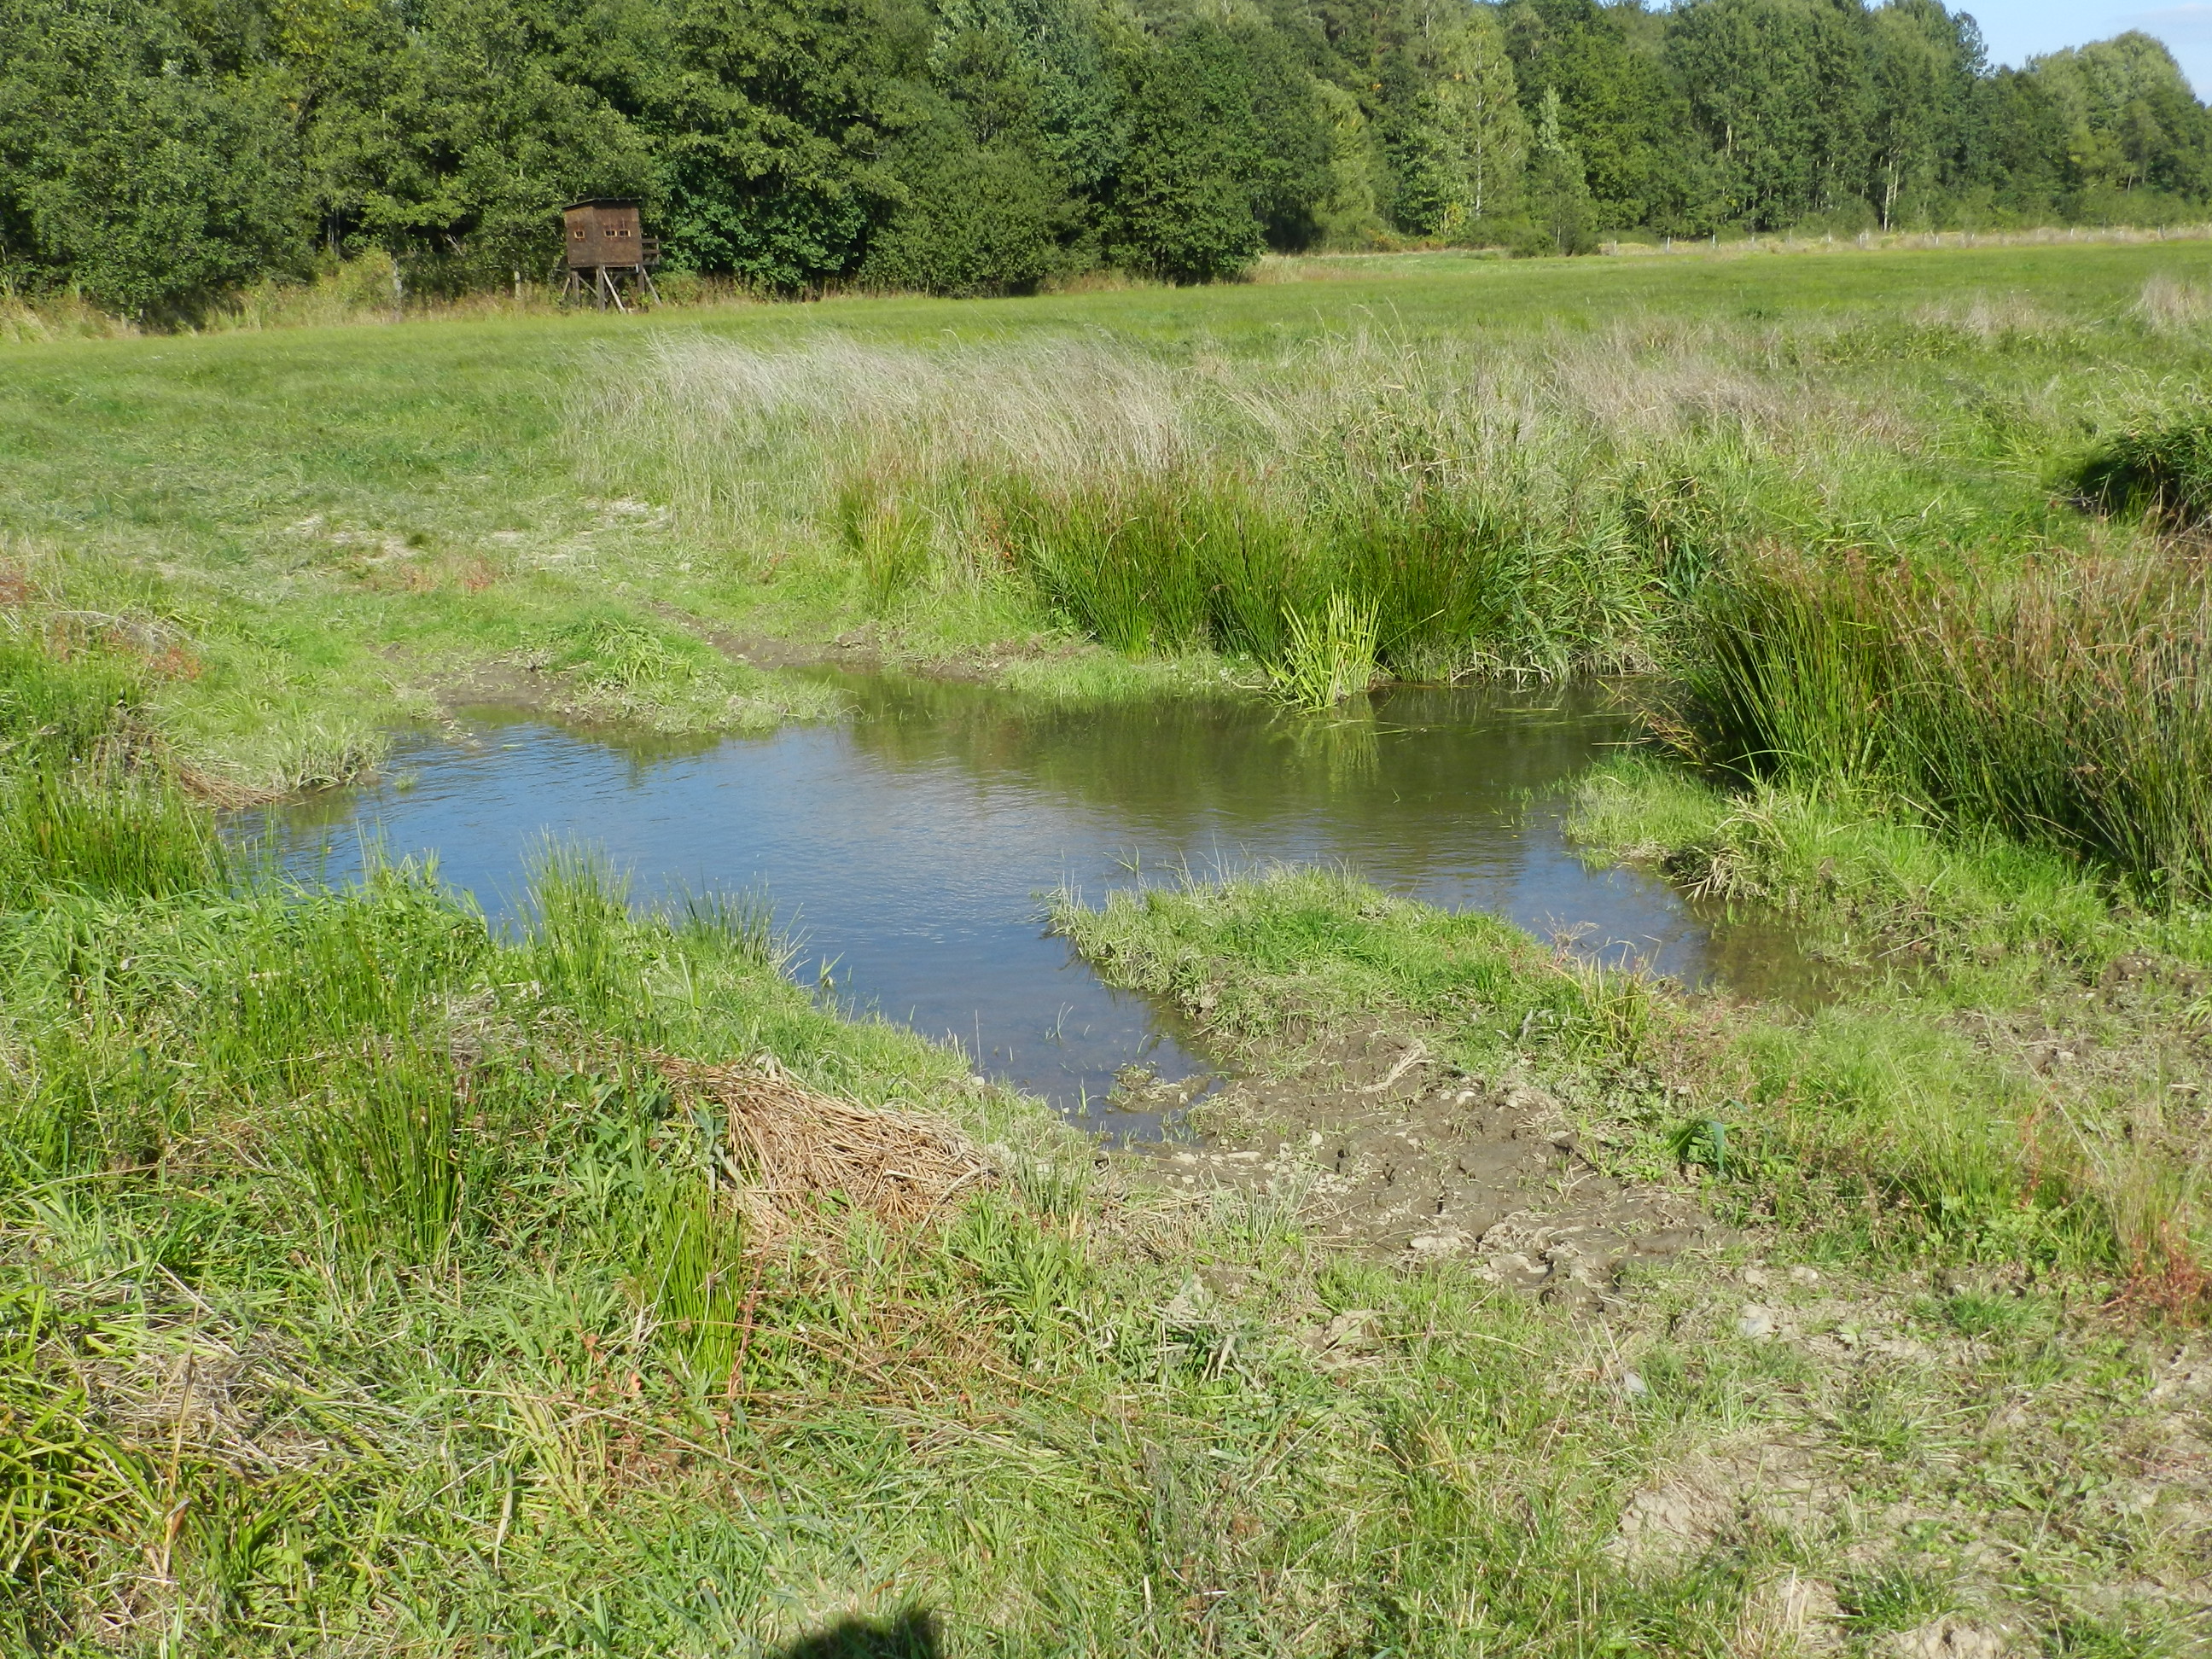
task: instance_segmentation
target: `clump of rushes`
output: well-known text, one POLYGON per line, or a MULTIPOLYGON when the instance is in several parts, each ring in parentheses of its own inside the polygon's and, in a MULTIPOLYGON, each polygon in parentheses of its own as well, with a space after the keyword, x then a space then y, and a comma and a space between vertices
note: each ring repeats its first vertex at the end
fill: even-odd
POLYGON ((1745 775, 1869 787, 1943 824, 1993 829, 2105 865, 2146 894, 2200 897, 2212 890, 2212 605, 2198 558, 2180 553, 1939 574, 1856 558, 1823 564, 1770 549, 1700 590, 1681 660, 1686 699, 1672 740, 1698 760, 1745 775))
POLYGON ((404 1042, 386 1045, 336 1066, 321 1098, 305 1104, 295 1132, 298 1161, 317 1201, 343 1245, 359 1257, 373 1259, 381 1254, 404 1264, 435 1263, 446 1255, 461 1219, 464 1158, 462 1101, 446 1053, 404 1042))
POLYGON ((2177 529, 2194 529, 2212 519, 2212 403, 2200 394, 2180 406, 2137 416, 2106 438, 2075 472, 2075 485, 2081 498, 2106 514, 2148 514, 2177 529))
POLYGON ((987 495, 987 518, 1005 561, 1030 578, 1050 604, 1095 639, 1124 652, 1174 651, 1243 631, 1240 623, 1268 626, 1264 612, 1243 613, 1245 584, 1233 579, 1241 568, 1282 582, 1296 581, 1299 550, 1288 529, 1255 495, 1227 481, 1203 480, 1180 472, 1093 484, 1047 484, 1018 476, 998 480, 987 495))
POLYGON ((1342 499, 1303 503, 1279 483, 1187 471, 1119 483, 1045 486, 1021 477, 1002 479, 977 491, 995 566, 1024 577, 1065 621, 1115 649, 1136 653, 1207 647, 1253 659, 1271 672, 1305 672, 1292 653, 1312 648, 1334 604, 1370 620, 1370 665, 1408 678, 1449 679, 1489 668, 1553 676, 1637 661, 1658 603, 1651 564, 1611 518, 1593 538, 1531 522, 1474 490, 1431 489, 1401 498, 1350 485, 1342 499))
POLYGON ((903 599, 927 584, 933 568, 934 522, 924 504, 900 492, 895 481, 860 477, 848 481, 839 490, 833 512, 840 542, 859 569, 870 613, 880 616, 894 610, 903 599))
POLYGON ((711 1183, 697 1176, 678 1171, 659 1179, 658 1194, 647 1203, 644 1226, 633 1243, 632 1294, 657 1322, 659 1340, 701 1385, 726 1387, 738 1357, 747 1284, 744 1225, 711 1183))
POLYGON ((1316 617, 1293 611, 1287 614, 1288 639, 1279 659, 1269 666, 1273 694, 1289 707, 1318 712, 1331 708, 1369 690, 1376 673, 1377 623, 1375 610, 1341 592, 1332 592, 1323 611, 1316 617))

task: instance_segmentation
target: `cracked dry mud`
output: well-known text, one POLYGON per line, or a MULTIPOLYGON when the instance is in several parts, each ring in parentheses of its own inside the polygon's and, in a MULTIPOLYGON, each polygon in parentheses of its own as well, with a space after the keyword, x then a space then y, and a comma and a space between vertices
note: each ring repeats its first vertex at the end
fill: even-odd
MULTIPOLYGON (((1224 1188, 1297 1203, 1305 1225, 1317 1239, 1410 1261, 1458 1256, 1502 1282, 1554 1302, 1598 1304, 1615 1296, 1624 1266, 1726 1242, 1726 1234, 1691 1200, 1663 1188, 1631 1186, 1606 1175, 1584 1154, 1555 1099, 1513 1078, 1487 1079, 1462 1073, 1443 1062, 1419 1039, 1377 1030, 1342 1039, 1287 1077, 1236 1079, 1193 1108, 1187 1122, 1199 1135, 1133 1147, 1127 1156, 1159 1182, 1186 1188, 1224 1188)), ((1177 1103, 1175 1089, 1153 1085, 1149 1098, 1164 1108, 1177 1103)), ((1144 1084, 1122 1091, 1125 1103, 1140 1104, 1144 1084)))

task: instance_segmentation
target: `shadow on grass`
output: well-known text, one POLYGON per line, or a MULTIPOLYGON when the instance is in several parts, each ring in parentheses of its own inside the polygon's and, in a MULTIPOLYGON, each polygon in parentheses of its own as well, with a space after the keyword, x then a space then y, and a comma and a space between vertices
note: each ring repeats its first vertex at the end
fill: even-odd
POLYGON ((927 1611, 909 1610, 887 1620, 848 1619, 800 1639, 779 1650, 775 1659, 938 1659, 941 1652, 936 1619, 927 1611))

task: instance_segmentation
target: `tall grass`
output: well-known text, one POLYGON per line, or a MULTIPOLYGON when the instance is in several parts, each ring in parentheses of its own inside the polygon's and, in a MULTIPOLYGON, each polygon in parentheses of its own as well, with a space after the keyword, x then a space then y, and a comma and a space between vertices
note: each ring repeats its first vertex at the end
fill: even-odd
MULTIPOLYGON (((668 497, 696 521, 781 558, 794 541, 819 547, 879 614, 914 598, 1015 586, 1066 626, 1127 653, 1212 647, 1280 664, 1297 617, 1319 615, 1337 592, 1376 617, 1378 661, 1401 677, 1437 678, 1490 670, 1547 674, 1649 665, 1672 584, 1710 553, 1716 527, 1750 509, 1716 500, 1747 454, 1774 459, 1778 477, 1818 450, 1827 465, 1866 441, 1864 411, 1829 396, 1791 397, 1738 366, 1707 331, 1650 324, 1598 342, 1538 337, 1503 350, 1367 333, 1327 339, 1270 357, 1183 363, 1104 341, 890 350, 838 342, 781 352, 695 341, 663 344, 646 370, 633 362, 597 393, 594 464, 614 482, 668 497), (1681 481, 1703 477, 1705 499, 1692 505, 1681 481)), ((1766 511, 1799 484, 1768 485, 1766 511)), ((1805 510, 1817 510, 1817 480, 1804 478, 1805 510)))
POLYGON ((191 890, 218 880, 227 860, 206 815, 166 775, 137 768, 123 755, 110 753, 73 763, 44 761, 20 769, 0 783, 0 905, 19 908, 40 893, 59 890, 103 896, 166 895, 191 890))
POLYGON ((19 613, 0 634, 0 907, 21 908, 52 890, 99 895, 160 895, 187 890, 219 879, 225 859, 205 815, 189 803, 167 772, 154 762, 135 712, 146 690, 149 669, 143 653, 45 637, 19 613))
POLYGON ((463 1099, 451 1056, 441 1049, 400 1043, 339 1066, 321 1098, 307 1104, 296 1133, 299 1160, 321 1209, 343 1244, 363 1257, 386 1253, 408 1264, 435 1262, 454 1244, 463 1203, 463 1099))
POLYGON ((2135 414, 2106 435, 2075 472, 2075 485, 2084 500, 2109 514, 2147 514, 2175 528, 2200 528, 2212 515, 2212 410, 2199 393, 2181 405, 2135 414))
POLYGON ((1270 670, 1276 695, 1291 706, 1310 710, 1328 709, 1367 690, 1375 677, 1378 628, 1375 611, 1341 593, 1331 593, 1325 610, 1316 617, 1291 611, 1287 617, 1289 640, 1278 664, 1270 670))
POLYGON ((1693 610, 1682 673, 1688 700, 1677 741, 1703 759, 1735 771, 1873 787, 1942 823, 1994 828, 2109 866, 2144 892, 2200 897, 2212 889, 2212 608, 2200 560, 2180 552, 1942 575, 1856 559, 1823 564, 1776 551, 1707 586, 1693 610))
POLYGON ((662 1344, 681 1358, 693 1382, 734 1389, 747 1287, 744 1228, 725 1197, 703 1181, 673 1175, 658 1182, 632 1246, 634 1291, 641 1306, 652 1311, 662 1344))

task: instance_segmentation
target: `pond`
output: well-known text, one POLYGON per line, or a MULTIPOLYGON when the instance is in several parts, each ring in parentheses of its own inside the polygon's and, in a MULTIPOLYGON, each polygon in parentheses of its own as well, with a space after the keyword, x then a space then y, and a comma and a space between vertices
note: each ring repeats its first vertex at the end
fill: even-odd
POLYGON ((1782 929, 1703 912, 1645 873, 1585 866, 1561 832, 1562 786, 1632 736, 1632 721, 1604 690, 1395 689, 1335 720, 1282 715, 1255 700, 1231 697, 1064 706, 957 683, 853 676, 849 719, 757 737, 689 739, 561 726, 522 710, 471 709, 453 731, 404 744, 380 779, 257 817, 294 873, 338 881, 357 872, 368 846, 392 857, 425 853, 496 918, 514 919, 530 855, 550 839, 597 848, 632 877, 638 898, 743 890, 771 905, 802 981, 966 1048, 976 1068, 1041 1096, 1092 1127, 1143 1134, 1154 1120, 1115 1110, 1109 1097, 1120 1069, 1137 1063, 1176 1079, 1207 1067, 1175 1012, 1104 985, 1042 922, 1042 901, 1064 885, 1095 902, 1112 886, 1237 871, 1267 861, 1341 863, 1382 887, 1447 907, 1488 908, 1591 957, 1753 995, 1799 994, 1809 969, 1782 929))

